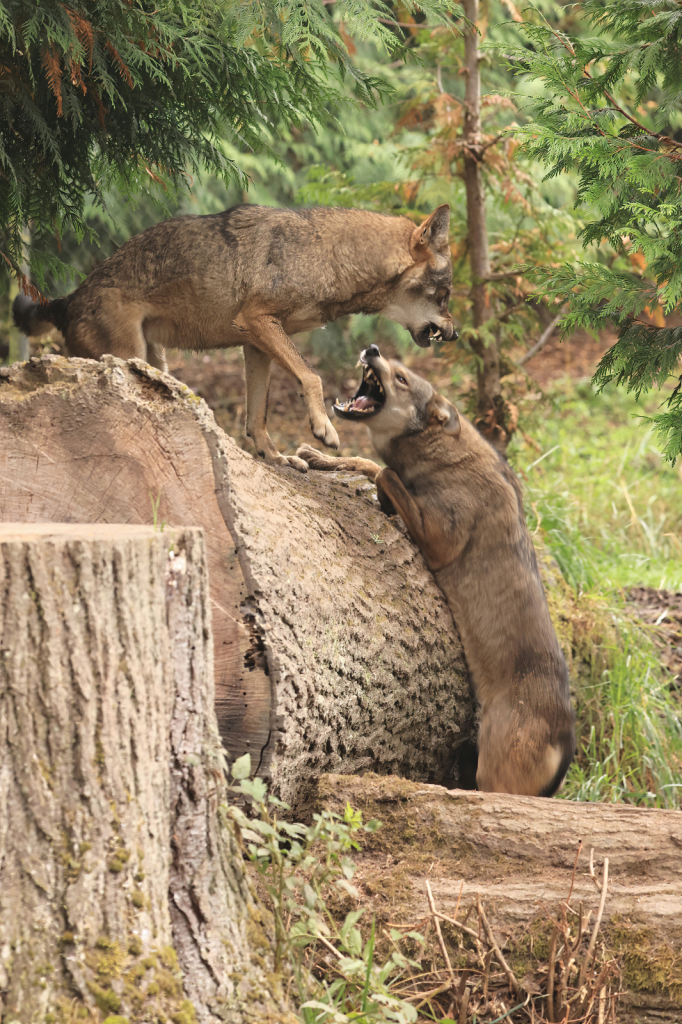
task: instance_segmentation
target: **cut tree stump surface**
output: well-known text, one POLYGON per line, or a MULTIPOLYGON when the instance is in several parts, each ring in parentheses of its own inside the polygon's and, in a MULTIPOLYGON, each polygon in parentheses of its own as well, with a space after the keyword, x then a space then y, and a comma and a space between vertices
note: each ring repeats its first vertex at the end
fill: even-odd
POLYGON ((438 910, 452 917, 461 894, 460 921, 479 895, 502 948, 518 949, 524 933, 546 931, 546 922, 557 917, 559 905, 569 896, 579 842, 583 841, 570 904, 596 914, 601 892, 588 872, 592 850, 596 879, 601 882, 604 857, 609 858, 609 880, 600 936, 623 960, 623 990, 618 1019, 621 1024, 682 1021, 682 815, 675 811, 450 790, 391 777, 326 775, 319 781, 318 804, 341 814, 346 803, 363 812, 364 819, 377 818, 384 824, 375 835, 363 837, 355 882, 364 893, 361 904, 370 905, 382 921, 419 923, 429 914, 425 883, 429 879, 438 910))
POLYGON ((474 731, 473 705, 460 643, 447 604, 399 520, 386 518, 358 481, 272 468, 246 454, 217 427, 209 408, 184 385, 140 361, 124 362, 108 355, 101 362, 46 356, 0 370, 0 420, 3 442, 0 452, 0 521, 152 523, 205 528, 215 649, 216 709, 221 736, 231 758, 250 751, 255 771, 272 779, 279 794, 293 804, 301 803, 320 772, 371 770, 457 784, 456 750, 474 731))

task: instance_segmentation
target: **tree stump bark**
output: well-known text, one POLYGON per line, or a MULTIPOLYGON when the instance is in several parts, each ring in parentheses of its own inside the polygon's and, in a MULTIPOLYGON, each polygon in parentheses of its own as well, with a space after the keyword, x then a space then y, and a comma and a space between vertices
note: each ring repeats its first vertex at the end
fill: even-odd
POLYGON ((607 894, 599 939, 621 962, 623 991, 618 1003, 618 1024, 680 1024, 682 1014, 682 817, 675 811, 460 791, 370 775, 359 778, 328 775, 319 780, 318 805, 340 812, 348 802, 368 819, 377 817, 384 825, 373 835, 364 837, 354 882, 364 894, 360 903, 377 914, 378 922, 410 922, 417 926, 430 914, 425 884, 428 879, 439 911, 463 921, 479 896, 506 958, 516 965, 519 979, 533 968, 528 937, 547 948, 555 919, 569 894, 575 912, 582 902, 585 917, 590 910, 592 929, 600 901, 600 890, 589 873, 592 850, 597 882, 601 882, 604 857, 609 859, 607 894), (579 842, 583 849, 576 865, 579 842))
POLYGON ((198 529, 159 533, 145 526, 60 526, 0 525, 0 1017, 24 1023, 77 1020, 79 1006, 134 1020, 173 1019, 177 1024, 233 1022, 293 1021, 268 972, 269 941, 245 878, 241 852, 229 827, 221 825, 219 806, 226 801, 223 760, 213 707, 212 647, 204 540, 198 529))
POLYGON ((231 758, 250 752, 255 772, 270 778, 282 798, 299 807, 322 771, 392 773, 453 785, 458 783, 458 749, 474 732, 473 705, 459 639, 446 604, 422 558, 398 522, 386 518, 358 481, 270 468, 241 450, 218 428, 208 407, 181 383, 139 361, 124 362, 109 356, 98 362, 47 356, 0 370, 0 481, 0 521, 145 523, 166 521, 173 526, 201 526, 205 529, 215 644, 216 708, 221 737, 231 758))

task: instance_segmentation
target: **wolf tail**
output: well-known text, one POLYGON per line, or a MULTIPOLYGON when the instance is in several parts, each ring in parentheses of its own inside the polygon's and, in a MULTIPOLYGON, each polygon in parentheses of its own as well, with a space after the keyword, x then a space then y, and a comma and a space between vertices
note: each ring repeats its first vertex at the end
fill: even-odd
POLYGON ((56 327, 65 337, 68 323, 68 307, 72 296, 70 295, 44 303, 33 302, 29 297, 20 292, 14 300, 12 310, 15 324, 27 337, 39 337, 48 333, 56 327))

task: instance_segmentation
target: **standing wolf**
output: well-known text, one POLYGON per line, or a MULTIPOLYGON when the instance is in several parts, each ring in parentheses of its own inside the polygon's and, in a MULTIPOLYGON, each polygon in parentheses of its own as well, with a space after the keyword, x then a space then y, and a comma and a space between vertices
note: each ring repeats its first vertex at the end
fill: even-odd
POLYGON ((558 789, 574 756, 575 736, 566 664, 553 627, 525 517, 519 485, 509 465, 459 412, 424 380, 398 362, 384 360, 374 344, 362 353, 363 381, 355 398, 333 407, 339 417, 366 421, 374 447, 387 464, 386 470, 366 459, 332 458, 304 445, 298 452, 314 469, 362 472, 376 483, 379 500, 386 511, 399 513, 424 556, 448 602, 460 635, 481 710, 477 783, 480 790, 532 795, 550 796, 558 789))
POLYGON ((279 454, 266 429, 270 364, 273 359, 299 379, 314 435, 329 447, 338 447, 338 436, 326 413, 321 382, 292 343, 288 335, 313 329, 348 313, 380 313, 407 328, 418 345, 428 347, 431 337, 453 338, 454 329, 448 306, 452 280, 450 251, 448 243, 449 206, 441 206, 417 228, 408 218, 340 208, 279 209, 243 204, 218 215, 177 217, 137 234, 92 272, 74 293, 39 305, 20 295, 13 306, 16 325, 28 336, 38 336, 56 328, 63 334, 69 355, 97 359, 107 352, 124 359, 139 358, 166 370, 165 347, 199 350, 244 346, 246 389, 246 430, 260 456, 270 463, 308 470, 304 460, 279 454))

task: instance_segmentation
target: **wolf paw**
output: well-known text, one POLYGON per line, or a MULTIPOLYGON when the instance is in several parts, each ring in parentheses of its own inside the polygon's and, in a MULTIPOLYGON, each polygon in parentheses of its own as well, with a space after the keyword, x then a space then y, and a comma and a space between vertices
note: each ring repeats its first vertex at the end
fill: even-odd
POLYGON ((327 455, 319 451, 310 445, 304 444, 297 449, 296 455, 309 466, 314 469, 325 469, 336 462, 335 458, 327 455))
POLYGON ((285 456, 276 451, 273 444, 272 448, 264 447, 257 451, 257 456, 265 461, 268 465, 286 468, 293 468, 302 473, 307 473, 308 469, 308 465, 306 461, 296 456, 285 456))
POLYGON ((338 448, 340 444, 338 435, 327 416, 316 424, 311 419, 311 429, 314 436, 320 440, 325 446, 333 448, 338 448))
POLYGON ((289 466, 302 473, 307 473, 308 469, 308 465, 306 461, 296 456, 284 456, 289 466))

